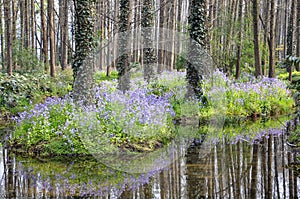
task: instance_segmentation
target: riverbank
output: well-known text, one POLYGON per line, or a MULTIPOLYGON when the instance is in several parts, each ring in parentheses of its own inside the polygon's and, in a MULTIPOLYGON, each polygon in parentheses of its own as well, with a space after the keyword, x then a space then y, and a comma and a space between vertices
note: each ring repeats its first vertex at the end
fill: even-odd
POLYGON ((258 79, 249 78, 233 81, 220 71, 216 71, 212 78, 207 78, 203 83, 205 100, 186 99, 186 84, 184 72, 165 72, 159 75, 156 80, 148 84, 140 76, 132 79, 131 89, 127 93, 119 92, 117 82, 114 78, 109 80, 104 79, 103 75, 95 74, 96 89, 95 94, 95 104, 89 107, 76 103, 68 94, 64 97, 48 97, 42 103, 32 104, 13 118, 16 124, 13 135, 9 140, 10 146, 23 152, 44 157, 49 156, 71 155, 78 156, 89 154, 89 148, 94 148, 97 144, 103 148, 99 150, 121 150, 140 153, 152 152, 165 146, 178 135, 173 121, 181 122, 188 118, 198 118, 200 125, 213 121, 222 124, 235 122, 239 120, 245 120, 249 118, 268 117, 275 115, 280 115, 291 112, 294 102, 290 92, 283 81, 268 78, 258 79))

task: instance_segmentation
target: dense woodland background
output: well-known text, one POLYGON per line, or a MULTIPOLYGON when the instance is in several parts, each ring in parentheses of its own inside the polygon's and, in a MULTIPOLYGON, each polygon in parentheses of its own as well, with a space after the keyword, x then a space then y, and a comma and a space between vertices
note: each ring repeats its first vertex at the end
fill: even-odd
MULTIPOLYGON (((74 56, 76 60, 76 23, 83 14, 78 6, 83 5, 91 11, 86 19, 93 23, 93 39, 95 44, 102 45, 101 52, 102 57, 96 67, 100 69, 110 71, 117 68, 117 61, 107 65, 106 59, 109 55, 117 53, 118 46, 122 48, 121 44, 117 42, 115 47, 111 49, 105 46, 105 41, 113 39, 118 32, 132 29, 138 33, 144 27, 155 27, 155 33, 161 38, 173 39, 176 37, 164 33, 164 28, 180 32, 188 32, 190 26, 188 22, 191 5, 199 2, 206 3, 205 29, 206 33, 204 45, 208 48, 216 65, 224 71, 239 78, 242 72, 251 73, 257 76, 261 75, 275 77, 276 73, 275 66, 280 66, 288 56, 299 57, 300 53, 300 0, 205 0, 172 0, 145 0, 141 1, 135 0, 49 0, 1 0, 0 9, 0 18, 1 68, 11 74, 15 71, 43 70, 54 76, 58 68, 64 69, 73 64, 74 56)), ((153 55, 160 66, 159 70, 172 70, 182 67, 180 56, 161 50, 137 48, 142 50, 132 52, 128 57, 129 63, 146 63, 143 57, 148 56, 147 53, 153 55)), ((174 42, 173 48, 181 48, 174 42)), ((295 68, 299 70, 299 63, 295 68)), ((140 45, 138 42, 131 45, 140 45)))

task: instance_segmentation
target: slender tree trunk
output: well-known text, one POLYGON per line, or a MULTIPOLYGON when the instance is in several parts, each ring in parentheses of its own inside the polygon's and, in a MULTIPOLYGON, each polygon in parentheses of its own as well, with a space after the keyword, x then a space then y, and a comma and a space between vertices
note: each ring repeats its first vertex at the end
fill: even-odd
MULTIPOLYGON (((110 54, 111 48, 110 50, 110 45, 109 45, 105 48, 107 49, 107 53, 105 62, 106 64, 106 76, 109 76, 110 74, 110 64, 109 62, 110 58, 110 54)), ((111 31, 111 26, 110 26, 111 24, 109 20, 107 20, 107 28, 106 26, 107 33, 107 37, 106 37, 109 41, 111 37, 110 33, 111 31)), ((110 1, 107 1, 107 8, 109 11, 110 7, 110 1)))
POLYGON ((118 23, 117 23, 119 15, 119 0, 114 0, 114 24, 113 28, 114 34, 114 39, 113 43, 114 41, 113 56, 114 54, 113 68, 116 68, 117 66, 116 55, 117 57, 117 52, 118 46, 117 48, 118 42, 118 38, 117 34, 118 28, 118 23))
POLYGON ((54 0, 49 0, 48 3, 48 30, 49 34, 50 48, 50 73, 51 77, 55 77, 55 33, 54 16, 54 0))
MULTIPOLYGON (((293 0, 291 6, 291 10, 289 22, 288 27, 287 44, 287 56, 293 56, 293 45, 294 39, 295 23, 296 6, 296 2, 293 0)), ((288 70, 289 68, 289 81, 292 81, 293 63, 289 63, 288 70)))
POLYGON ((284 30, 284 55, 286 59, 287 53, 287 46, 288 40, 287 42, 288 38, 288 21, 289 5, 288 7, 289 3, 289 0, 285 0, 285 8, 284 23, 283 32, 284 30))
MULTIPOLYGON (((269 44, 270 25, 270 15, 273 13, 270 13, 270 1, 272 0, 265 0, 267 1, 263 1, 263 10, 264 20, 263 23, 262 21, 264 30, 263 45, 265 49, 269 44)), ((263 51, 262 64, 263 64, 262 67, 263 76, 266 76, 267 74, 267 63, 270 57, 266 51, 267 50, 263 51)))
POLYGON ((253 5, 253 9, 252 11, 253 19, 253 23, 254 41, 254 47, 255 65, 255 76, 258 77, 262 75, 261 59, 260 46, 260 36, 259 19, 259 4, 260 4, 258 0, 254 0, 252 1, 253 5))
MULTIPOLYGON (((27 49, 31 48, 30 47, 30 25, 29 12, 30 14, 29 10, 30 6, 29 8, 29 0, 24 0, 24 22, 25 28, 24 43, 25 45, 23 46, 27 49)), ((26 67, 28 67, 27 65, 26 67)))
MULTIPOLYGON (((15 1, 12 1, 12 16, 13 14, 12 19, 12 45, 16 44, 17 30, 17 10, 15 1)), ((13 56, 13 70, 16 70, 17 68, 17 57, 15 56, 13 56)))
POLYGON ((275 0, 270 0, 271 5, 270 16, 270 34, 268 44, 269 42, 269 76, 270 78, 274 78, 275 76, 275 49, 274 45, 275 41, 274 38, 275 40, 275 0))
POLYGON ((62 2, 63 8, 63 12, 59 15, 61 15, 61 52, 61 66, 62 70, 66 69, 66 68, 68 64, 68 43, 69 35, 68 37, 69 32, 68 25, 68 16, 69 18, 68 11, 69 13, 68 4, 68 0, 63 0, 63 4, 62 2))
MULTIPOLYGON (((300 57, 300 0, 297 0, 297 31, 296 36, 297 40, 296 51, 296 56, 299 57, 300 57)), ((300 63, 296 64, 296 66, 295 66, 297 71, 300 71, 300 64, 298 64, 300 63)))
POLYGON ((35 0, 31 0, 31 18, 30 16, 31 20, 31 46, 33 53, 33 55, 37 53, 35 53, 36 51, 36 47, 35 43, 36 41, 35 37, 36 31, 36 26, 35 22, 36 24, 35 15, 35 0))
POLYGON ((242 17, 243 19, 243 0, 239 0, 239 15, 238 19, 239 27, 238 40, 239 42, 237 48, 237 56, 236 71, 235 78, 238 79, 240 78, 241 66, 242 47, 242 36, 243 22, 242 17))
MULTIPOLYGON (((3 5, 1 0, 0 9, 0 34, 1 50, 1 64, 3 71, 5 67, 4 65, 5 61, 4 50, 5 40, 4 42, 4 38, 3 34, 4 36, 3 21, 3 13, 2 11, 3 7, 2 7, 3 5)), ((5 22, 5 19, 4 20, 5 22)))
POLYGON ((4 15, 5 21, 6 45, 6 55, 7 67, 7 71, 8 75, 12 75, 12 44, 11 27, 11 0, 4 0, 4 15))
POLYGON ((41 8, 40 7, 41 17, 41 32, 42 44, 41 54, 44 61, 44 69, 47 73, 49 69, 48 64, 49 64, 48 59, 48 40, 47 31, 46 18, 45 7, 45 3, 44 5, 45 0, 41 0, 40 2, 41 8))
MULTIPOLYGON (((159 21, 159 41, 165 41, 164 40, 164 25, 165 11, 165 9, 166 11, 164 3, 165 4, 164 0, 160 0, 160 4, 159 21)), ((164 46, 163 48, 164 43, 162 42, 160 44, 161 46, 158 51, 158 71, 156 72, 160 73, 162 72, 164 63, 164 46)))
POLYGON ((25 0, 21 0, 19 1, 20 13, 20 26, 21 42, 21 47, 19 48, 23 48, 25 45, 25 22, 24 24, 25 18, 24 14, 25 10, 24 7, 24 3, 23 1, 25 0))

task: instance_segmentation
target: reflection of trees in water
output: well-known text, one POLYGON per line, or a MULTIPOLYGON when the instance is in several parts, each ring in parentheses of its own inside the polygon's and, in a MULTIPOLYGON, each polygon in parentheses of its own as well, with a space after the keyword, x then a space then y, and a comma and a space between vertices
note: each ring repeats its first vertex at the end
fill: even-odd
POLYGON ((292 170, 287 169, 286 166, 290 161, 294 161, 295 154, 289 153, 285 145, 285 138, 281 135, 270 135, 270 136, 255 144, 244 142, 239 142, 235 145, 227 145, 219 144, 212 148, 209 154, 203 157, 203 153, 208 153, 199 146, 189 148, 185 157, 180 160, 185 162, 183 167, 177 167, 181 170, 173 170, 175 163, 169 169, 175 171, 172 175, 176 176, 181 172, 181 182, 176 181, 171 177, 166 181, 164 177, 166 171, 162 172, 158 178, 160 183, 159 186, 161 190, 160 194, 160 198, 293 198, 298 197, 299 187, 298 189, 299 180, 295 175, 292 170))
MULTIPOLYGON (((184 149, 174 154, 179 159, 172 163, 168 169, 162 171, 151 179, 148 184, 140 187, 137 185, 134 191, 131 190, 123 191, 121 198, 143 198, 147 199, 154 198, 168 199, 187 198, 288 198, 295 198, 300 190, 300 186, 298 189, 299 179, 295 175, 293 171, 286 168, 288 164, 295 161, 295 154, 288 152, 284 136, 278 135, 274 135, 264 139, 255 145, 245 142, 239 142, 234 145, 219 144, 209 149, 201 148, 201 146, 195 146, 191 147, 186 151, 184 149)), ((39 178, 34 177, 32 168, 19 166, 23 165, 12 156, 5 155, 8 153, 4 150, 0 155, 2 160, 0 167, 2 173, 1 177, 0 194, 4 194, 5 198, 52 197, 64 197, 70 195, 74 195, 79 190, 72 190, 71 182, 67 182, 63 185, 56 177, 55 171, 48 181, 44 182, 39 178)), ((107 197, 109 192, 111 198, 116 197, 114 191, 108 191, 106 195, 107 197)))
POLYGON ((206 164, 210 161, 210 157, 205 157, 204 159, 201 155, 202 149, 201 151, 201 146, 196 146, 192 145, 187 151, 186 158, 186 165, 187 169, 186 173, 187 189, 187 194, 188 198, 206 198, 206 191, 207 193, 206 187, 210 188, 209 187, 206 180, 207 176, 209 176, 209 172, 210 168, 209 164, 206 164))

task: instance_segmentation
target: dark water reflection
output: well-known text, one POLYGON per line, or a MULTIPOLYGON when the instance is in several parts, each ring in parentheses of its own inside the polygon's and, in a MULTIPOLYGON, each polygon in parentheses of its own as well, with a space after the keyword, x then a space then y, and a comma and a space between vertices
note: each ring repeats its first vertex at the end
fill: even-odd
POLYGON ((8 150, 2 149, 0 155, 0 198, 65 198, 69 196, 75 196, 79 198, 92 196, 102 198, 121 198, 125 199, 138 198, 150 199, 155 198, 169 199, 188 198, 192 199, 203 198, 296 198, 300 196, 299 178, 295 177, 294 171, 287 168, 290 163, 295 161, 295 156, 286 144, 284 135, 271 135, 254 144, 244 141, 240 141, 235 144, 226 144, 222 142, 210 147, 192 145, 187 149, 183 147, 174 154, 176 160, 167 168, 163 170, 141 175, 131 175, 109 169, 97 163, 84 163, 68 162, 64 163, 46 162, 41 162, 34 160, 17 158, 13 155, 8 155, 8 150))

